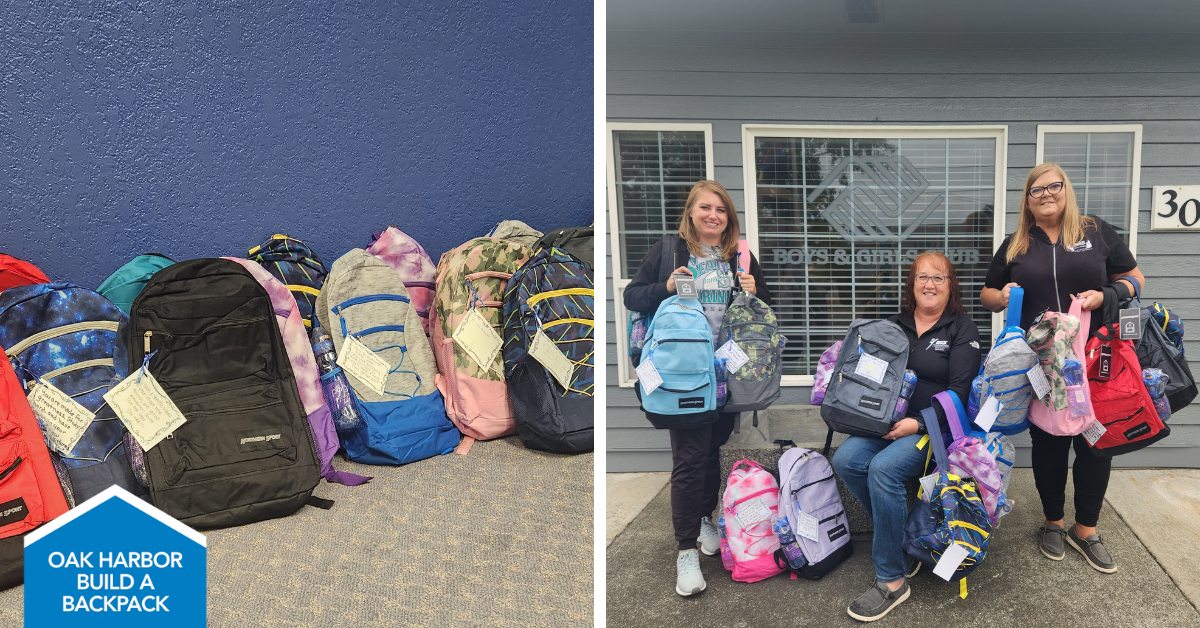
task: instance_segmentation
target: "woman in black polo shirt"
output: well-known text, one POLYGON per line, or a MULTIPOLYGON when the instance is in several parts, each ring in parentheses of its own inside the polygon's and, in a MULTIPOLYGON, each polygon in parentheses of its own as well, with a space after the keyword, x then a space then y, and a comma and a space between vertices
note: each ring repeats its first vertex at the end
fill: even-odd
MULTIPOLYGON (((1097 310, 1104 305, 1105 292, 1100 289, 1110 285, 1120 297, 1128 297, 1134 290, 1128 281, 1117 279, 1127 274, 1136 277, 1144 288, 1146 281, 1128 247, 1111 225, 1098 218, 1082 215, 1068 177, 1058 164, 1046 163, 1034 167, 1026 178, 1016 230, 1005 239, 993 257, 980 298, 984 306, 995 313, 1007 307, 1011 286, 1019 286, 1025 289, 1021 325, 1026 330, 1043 311, 1067 312, 1073 294, 1083 298, 1082 309, 1097 310)), ((1053 436, 1031 424, 1032 465, 1045 516, 1039 535, 1042 554, 1055 561, 1065 557, 1064 541, 1079 551, 1093 568, 1105 573, 1115 572, 1117 567, 1096 529, 1109 478, 1111 458, 1094 454, 1083 436, 1053 436), (1073 468, 1075 524, 1069 531, 1063 528, 1068 455, 1073 444, 1077 456, 1073 468)), ((1091 336, 1103 322, 1093 314, 1088 332, 1091 336)))

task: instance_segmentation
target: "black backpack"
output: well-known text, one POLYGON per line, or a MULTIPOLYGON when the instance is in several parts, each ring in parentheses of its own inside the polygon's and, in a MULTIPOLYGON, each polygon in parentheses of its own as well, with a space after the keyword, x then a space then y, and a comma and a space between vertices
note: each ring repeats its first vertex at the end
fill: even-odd
POLYGON ((544 234, 534 247, 535 251, 545 248, 555 247, 565 250, 592 269, 594 261, 594 226, 589 226, 554 229, 544 234))
POLYGON ((288 515, 305 505, 321 476, 314 441, 268 295, 252 275, 236 262, 219 259, 198 259, 178 263, 155 274, 133 304, 124 337, 129 373, 141 367, 145 356, 150 355, 148 369, 188 421, 143 456, 132 456, 135 470, 148 487, 155 506, 192 527, 203 528, 224 527, 288 515))
POLYGON ((1140 301, 1140 284, 1134 276, 1123 276, 1135 286, 1135 296, 1122 302, 1119 306, 1113 305, 1117 302, 1115 289, 1108 287, 1102 289, 1107 293, 1112 293, 1112 298, 1107 294, 1102 312, 1103 320, 1110 323, 1119 323, 1119 307, 1138 308, 1142 330, 1142 338, 1133 342, 1141 369, 1154 368, 1162 370, 1168 377, 1165 393, 1172 412, 1177 412, 1191 403, 1197 397, 1197 385, 1183 352, 1169 337, 1153 316, 1155 306, 1165 309, 1160 303, 1144 307, 1140 301))

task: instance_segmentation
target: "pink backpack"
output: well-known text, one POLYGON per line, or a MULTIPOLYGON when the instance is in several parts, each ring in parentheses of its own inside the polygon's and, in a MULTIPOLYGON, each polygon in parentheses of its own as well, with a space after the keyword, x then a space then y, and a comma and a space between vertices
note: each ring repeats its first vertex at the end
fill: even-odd
POLYGON ((822 403, 843 344, 843 340, 838 340, 821 354, 817 365, 810 397, 810 404, 820 406, 822 403))
POLYGON ((935 394, 934 399, 944 410, 951 432, 953 440, 947 450, 950 472, 962 477, 969 477, 974 479, 988 515, 994 526, 1003 513, 999 511, 1005 502, 1003 478, 994 455, 989 451, 982 432, 971 432, 969 421, 960 399, 951 390, 935 394))
POLYGON ((430 257, 418 242, 394 226, 389 226, 385 231, 375 236, 374 240, 366 250, 400 273, 412 305, 416 311, 426 336, 430 336, 430 310, 434 303, 436 268, 430 257))
POLYGON ((333 421, 331 412, 326 402, 315 358, 302 317, 294 297, 287 287, 256 262, 242 258, 226 257, 225 259, 241 264, 267 292, 274 310, 282 339, 289 358, 294 379, 317 446, 322 477, 331 482, 352 486, 366 483, 372 478, 333 469, 332 461, 340 445, 333 421))
MULTIPOLYGON (((1081 434, 1094 418, 1094 412, 1090 410, 1084 415, 1074 414, 1068 405, 1067 386, 1063 376, 1064 361, 1072 357, 1084 364, 1085 344, 1090 326, 1091 312, 1082 310, 1082 300, 1075 298, 1072 302, 1068 313, 1048 312, 1043 315, 1042 320, 1030 328, 1027 334, 1028 345, 1036 352, 1051 389, 1044 399, 1033 399, 1030 403, 1029 420, 1041 429, 1053 435, 1070 436, 1081 434)), ((1089 387, 1084 385, 1081 389, 1090 409, 1091 399, 1089 387)))
POLYGON ((741 582, 755 582, 780 574, 784 570, 775 562, 775 552, 780 549, 779 541, 772 528, 773 520, 779 516, 779 487, 775 477, 756 462, 744 459, 736 462, 730 472, 723 498, 723 511, 727 540, 732 557, 732 579, 741 582))

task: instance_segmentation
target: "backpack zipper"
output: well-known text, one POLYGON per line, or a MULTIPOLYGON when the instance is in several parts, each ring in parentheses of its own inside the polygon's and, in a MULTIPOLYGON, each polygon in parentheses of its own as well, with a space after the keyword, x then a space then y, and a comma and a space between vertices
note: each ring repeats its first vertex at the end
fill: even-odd
POLYGON ((66 325, 43 331, 33 335, 7 349, 6 354, 10 357, 15 357, 33 345, 55 338, 82 331, 117 331, 119 323, 115 321, 86 321, 66 325))
POLYGON ((15 471, 18 466, 22 463, 23 460, 24 459, 18 456, 11 465, 2 472, 0 472, 0 481, 4 480, 11 474, 15 471))
POLYGON ((48 380, 72 372, 94 367, 114 367, 114 361, 110 358, 97 359, 80 362, 53 370, 44 374, 40 378, 44 380, 48 380))

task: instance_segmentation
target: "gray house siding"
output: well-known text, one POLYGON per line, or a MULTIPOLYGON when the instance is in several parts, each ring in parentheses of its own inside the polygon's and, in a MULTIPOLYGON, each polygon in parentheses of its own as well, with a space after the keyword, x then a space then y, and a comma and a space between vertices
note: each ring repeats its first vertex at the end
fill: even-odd
MULTIPOLYGON (((607 65, 607 117, 610 122, 687 122, 712 124, 714 176, 729 189, 740 211, 745 209, 742 161, 742 125, 747 123, 881 125, 1008 125, 1005 231, 1012 231, 1025 174, 1035 163, 1038 124, 1142 124, 1137 259, 1149 282, 1148 298, 1166 302, 1187 321, 1200 321, 1200 234, 1149 232, 1152 186, 1200 183, 1200 47, 1163 48, 1161 38, 1131 37, 1120 42, 1094 37, 1056 37, 1047 49, 1045 37, 984 36, 924 38, 858 35, 823 39, 806 36, 800 45, 765 48, 663 47, 627 46, 610 36, 607 65)), ((607 313, 607 462, 609 471, 668 470, 670 465, 668 434, 652 429, 639 411, 632 389, 618 387, 617 352, 611 253, 605 270, 609 275, 607 313)), ((1145 450, 1114 459, 1115 466, 1200 467, 1200 404, 1195 404, 1170 418, 1171 437, 1145 450)), ((1200 331, 1191 331, 1185 346, 1193 371, 1200 372, 1200 331)), ((805 403, 810 393, 808 387, 788 387, 779 404, 805 403)), ((1029 438, 1023 434, 1017 442, 1023 449, 1029 438)))

